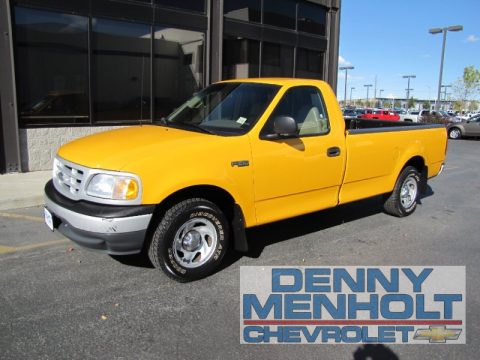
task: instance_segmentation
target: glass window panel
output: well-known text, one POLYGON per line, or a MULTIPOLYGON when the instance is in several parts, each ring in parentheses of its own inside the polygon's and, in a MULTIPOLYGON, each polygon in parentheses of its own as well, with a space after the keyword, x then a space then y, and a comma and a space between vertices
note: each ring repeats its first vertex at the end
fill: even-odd
POLYGON ((233 19, 251 22, 261 22, 261 0, 224 0, 224 13, 225 17, 233 19))
POLYGON ((326 10, 326 8, 320 5, 304 2, 300 2, 298 10, 298 31, 306 32, 325 36, 326 10))
POLYGON ((293 69, 294 47, 264 42, 263 45, 262 59, 261 76, 268 77, 293 77, 293 69))
POLYGON ((264 0, 263 2, 264 6, 263 11, 264 15, 263 19, 263 23, 266 24, 284 28, 295 29, 296 5, 296 1, 290 0, 264 0))
POLYGON ((99 19, 93 18, 92 51, 93 56, 92 71, 93 103, 96 122, 112 122, 150 120, 150 49, 151 41, 150 26, 139 24, 99 19))
POLYGON ((270 116, 265 126, 262 130, 262 134, 266 134, 273 133, 273 124, 276 117, 283 116, 292 117, 297 124, 298 132, 298 136, 321 135, 329 132, 329 123, 321 95, 318 88, 310 86, 301 86, 289 89, 282 98, 277 106, 270 116))
POLYGON ((16 71, 19 107, 20 111, 19 117, 21 125, 77 124, 89 123, 88 88, 88 22, 87 17, 15 7, 16 71))
POLYGON ((154 90, 155 118, 160 119, 168 115, 177 107, 192 96, 192 94, 204 87, 204 33, 173 28, 168 28, 156 27, 154 38, 154 90))
POLYGON ((295 77, 300 78, 323 79, 323 61, 324 53, 317 51, 299 48, 297 50, 297 57, 295 77))
POLYGON ((180 9, 204 13, 205 11, 205 0, 154 0, 154 1, 157 5, 162 6, 180 9))
POLYGON ((224 38, 223 49, 223 79, 245 78, 252 77, 259 77, 259 63, 260 43, 259 41, 242 38, 230 37, 228 38, 224 38))

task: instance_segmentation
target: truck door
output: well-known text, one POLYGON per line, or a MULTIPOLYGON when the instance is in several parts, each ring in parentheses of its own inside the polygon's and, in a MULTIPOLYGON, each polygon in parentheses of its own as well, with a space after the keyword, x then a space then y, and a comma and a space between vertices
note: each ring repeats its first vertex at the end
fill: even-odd
MULTIPOLYGON (((297 86, 287 90, 267 120, 260 134, 260 138, 252 139, 252 154, 254 169, 254 185, 257 220, 259 224, 269 222, 334 206, 338 203, 338 195, 343 176, 345 157, 345 138, 343 133, 331 127, 326 108, 319 89, 313 86, 297 86), (274 119, 279 116, 290 116, 296 121, 298 136, 294 138, 270 140, 261 138, 266 134, 273 133, 274 119)), ((339 122, 343 119, 333 119, 339 122)))

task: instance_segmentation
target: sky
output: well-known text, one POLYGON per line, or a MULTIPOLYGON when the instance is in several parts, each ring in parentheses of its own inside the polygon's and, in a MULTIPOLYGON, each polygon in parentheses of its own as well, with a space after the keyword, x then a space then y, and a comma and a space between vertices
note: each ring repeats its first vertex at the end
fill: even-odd
MULTIPOLYGON (((451 85, 462 76, 464 67, 473 65, 480 70, 480 0, 341 0, 339 66, 351 65, 356 68, 348 71, 347 90, 347 99, 350 99, 350 88, 355 87, 352 94, 353 99, 366 98, 367 90, 365 84, 374 84, 377 77, 377 97, 381 96, 379 90, 383 88, 382 97, 395 98, 406 98, 407 79, 402 78, 403 75, 413 75, 417 77, 410 80, 410 95, 417 99, 433 99, 437 97, 443 34, 432 35, 427 31, 432 28, 442 28, 454 25, 463 25, 463 31, 447 33, 445 57, 442 84, 451 85)), ((337 93, 339 100, 344 99, 345 71, 339 71, 337 93)), ((374 86, 369 89, 369 98, 373 98, 374 86)), ((454 92, 450 87, 447 92, 454 92)))

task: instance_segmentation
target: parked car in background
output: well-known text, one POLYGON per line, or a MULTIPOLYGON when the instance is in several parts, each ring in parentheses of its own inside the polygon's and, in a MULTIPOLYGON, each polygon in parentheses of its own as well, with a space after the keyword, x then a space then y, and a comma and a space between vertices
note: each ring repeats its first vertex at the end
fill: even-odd
POLYGON ((358 115, 356 109, 346 109, 343 111, 343 115, 344 119, 348 119, 357 118, 358 115))
POLYGON ((420 111, 418 110, 411 110, 405 113, 401 113, 399 114, 400 118, 400 121, 413 122, 419 122, 419 115, 420 111))
POLYGON ((460 139, 463 137, 480 137, 480 114, 472 117, 468 120, 460 122, 452 123, 447 126, 448 136, 451 139, 460 139))
POLYGON ((389 121, 398 121, 400 120, 400 116, 396 113, 393 111, 385 109, 378 109, 380 110, 376 110, 368 111, 364 114, 361 115, 357 118, 366 119, 380 120, 389 121))

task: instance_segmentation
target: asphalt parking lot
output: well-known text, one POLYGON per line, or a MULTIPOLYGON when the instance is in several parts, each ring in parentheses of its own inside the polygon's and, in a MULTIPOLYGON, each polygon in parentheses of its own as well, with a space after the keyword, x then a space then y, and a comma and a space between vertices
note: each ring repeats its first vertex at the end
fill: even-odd
POLYGON ((400 219, 382 213, 380 199, 375 198, 251 230, 248 235, 252 250, 245 256, 231 255, 222 270, 209 278, 188 284, 180 284, 170 280, 139 256, 115 258, 81 249, 57 233, 51 233, 42 222, 42 207, 0 211, 0 359, 68 358, 73 359, 95 358, 116 359, 279 359, 476 359, 480 350, 478 339, 480 335, 480 281, 477 275, 480 270, 480 140, 450 141, 445 173, 431 181, 429 191, 414 215, 400 219), (239 268, 244 265, 467 265, 467 345, 407 345, 362 347, 350 345, 239 345, 239 268))

